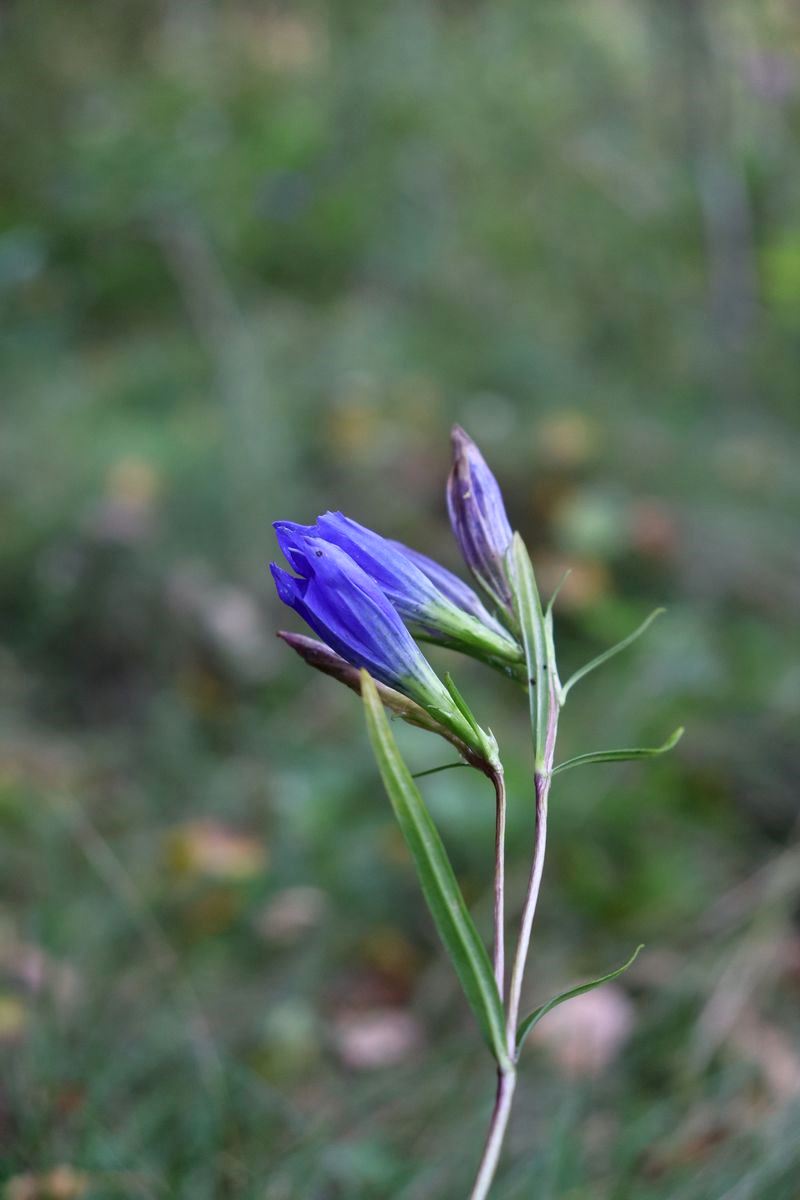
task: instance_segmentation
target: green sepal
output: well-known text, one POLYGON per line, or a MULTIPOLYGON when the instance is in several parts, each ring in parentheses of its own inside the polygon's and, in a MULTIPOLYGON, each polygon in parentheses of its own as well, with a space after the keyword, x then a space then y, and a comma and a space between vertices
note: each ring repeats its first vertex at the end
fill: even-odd
POLYGON ((589 752, 569 759, 555 766, 552 770, 553 775, 576 766, 592 764, 635 760, 657 756, 666 753, 675 747, 684 733, 684 727, 678 727, 661 746, 648 748, 624 748, 612 750, 589 752))
POLYGON ((414 863, 424 896, 439 934, 486 1041, 500 1068, 507 1071, 511 1065, 506 1039, 504 1010, 487 952, 467 908, 442 841, 424 802, 399 752, 373 680, 366 671, 361 671, 361 686, 369 736, 381 776, 403 836, 414 863))
POLYGON ((447 673, 444 679, 445 685, 449 693, 460 713, 470 725, 476 734, 480 734, 481 730, 472 712, 461 694, 457 688, 451 675, 447 673))
POLYGON ((516 1052, 519 1053, 527 1036, 539 1021, 553 1009, 562 1003, 568 1000, 590 991, 605 983, 616 979, 632 965, 643 948, 641 943, 626 962, 615 970, 603 976, 586 983, 567 990, 557 995, 543 1005, 537 1008, 522 1021, 518 1028, 516 1038, 516 1052))

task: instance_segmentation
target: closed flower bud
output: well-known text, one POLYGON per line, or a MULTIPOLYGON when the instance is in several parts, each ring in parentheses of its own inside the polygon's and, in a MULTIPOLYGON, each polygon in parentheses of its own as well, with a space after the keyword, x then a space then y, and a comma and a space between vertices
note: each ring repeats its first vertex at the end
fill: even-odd
POLYGON ((374 581, 412 632, 420 638, 444 643, 463 652, 488 661, 511 664, 522 661, 522 650, 515 638, 490 615, 474 592, 449 572, 397 543, 388 540, 340 513, 326 513, 312 526, 303 526, 288 522, 277 522, 275 526, 281 546, 291 563, 295 539, 311 536, 320 538, 340 548, 374 581))
POLYGON ((506 557, 512 541, 512 533, 499 486, 477 446, 458 425, 452 430, 453 462, 447 486, 447 503, 451 524, 465 561, 473 575, 498 606, 513 616, 512 592, 506 569, 506 557))
POLYGON ((296 611, 330 648, 353 666, 367 669, 376 680, 408 696, 480 754, 484 754, 488 746, 487 736, 468 720, 424 656, 393 606, 373 579, 340 547, 285 523, 276 523, 280 543, 288 561, 298 574, 299 579, 273 563, 271 570, 281 600, 296 611))

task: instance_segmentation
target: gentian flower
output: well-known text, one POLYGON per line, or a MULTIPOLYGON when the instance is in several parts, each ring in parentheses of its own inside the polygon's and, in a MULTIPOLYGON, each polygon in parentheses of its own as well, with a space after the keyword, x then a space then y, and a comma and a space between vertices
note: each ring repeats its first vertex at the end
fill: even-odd
POLYGON ((445 569, 368 529, 340 513, 325 513, 313 527, 286 522, 275 522, 279 543, 291 563, 297 539, 311 536, 320 538, 339 547, 372 578, 416 636, 440 642, 485 660, 512 663, 522 661, 522 651, 515 639, 486 610, 474 592, 445 569), (420 558, 427 564, 427 570, 419 562, 420 558))
POLYGON ((513 616, 512 590, 506 568, 506 556, 512 543, 512 533, 499 486, 477 446, 459 426, 454 426, 452 433, 453 463, 447 486, 447 505, 453 531, 469 569, 498 606, 513 616))
POLYGON ((278 522, 276 526, 285 556, 300 578, 271 563, 270 568, 281 600, 296 611, 329 647, 354 667, 366 668, 376 680, 407 695, 485 758, 491 746, 489 739, 466 718, 409 633, 399 615, 376 582, 340 547, 303 531, 300 527, 278 522))

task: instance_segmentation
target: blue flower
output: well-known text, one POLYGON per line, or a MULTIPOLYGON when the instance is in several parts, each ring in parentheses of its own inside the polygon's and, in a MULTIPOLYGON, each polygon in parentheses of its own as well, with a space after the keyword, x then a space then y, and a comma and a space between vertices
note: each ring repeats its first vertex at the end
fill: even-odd
POLYGON ((417 636, 441 642, 483 659, 512 663, 520 661, 522 652, 514 638, 489 614, 473 591, 443 568, 399 544, 386 539, 340 513, 326 513, 312 526, 303 526, 288 522, 277 522, 275 526, 281 546, 292 565, 298 538, 319 537, 339 547, 367 573, 417 636))
POLYGON ((391 541, 392 545, 404 553, 434 584, 442 594, 459 608, 477 618, 487 628, 507 639, 508 633, 496 618, 490 614, 475 591, 452 572, 424 554, 396 541, 391 541))
POLYGON ((447 502, 451 524, 465 561, 475 577, 499 607, 513 615, 512 591, 506 568, 506 557, 511 545, 512 533, 499 486, 477 446, 458 425, 452 430, 453 462, 447 486, 447 502))
POLYGON ((280 599, 296 611, 328 646, 354 667, 365 667, 375 679, 410 696, 469 745, 485 751, 482 737, 463 715, 409 633, 399 615, 375 581, 340 547, 303 531, 301 527, 280 522, 275 524, 284 554, 299 577, 295 577, 273 562, 270 567, 280 599))

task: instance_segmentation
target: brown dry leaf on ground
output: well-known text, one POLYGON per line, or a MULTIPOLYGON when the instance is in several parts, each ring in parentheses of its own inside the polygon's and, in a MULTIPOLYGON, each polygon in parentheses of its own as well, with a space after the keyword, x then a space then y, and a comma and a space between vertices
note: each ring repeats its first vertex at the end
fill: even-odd
POLYGON ((74 1003, 80 991, 80 982, 77 971, 71 964, 56 960, 38 945, 18 941, 12 937, 7 937, 0 933, 0 974, 33 994, 48 993, 58 1004, 66 1007, 74 1003))
POLYGON ((268 865, 268 852, 266 846, 256 837, 242 833, 215 821, 199 820, 186 823, 169 832, 167 844, 167 862, 176 875, 203 877, 219 881, 232 882, 246 881, 260 875, 268 865))
POLYGON ((0 993, 0 1045, 8 1045, 20 1041, 24 1035, 29 1025, 30 1015, 24 1003, 17 995, 0 993))
POLYGON ((343 1012, 335 1018, 333 1029, 333 1040, 335 1048, 343 1064, 353 1070, 370 1070, 396 1065, 404 1061, 411 1055, 420 1050, 423 1040, 421 1027, 415 1018, 406 1010, 397 1008, 386 1008, 369 1011, 343 1012))
POLYGON ((7 1182, 4 1194, 5 1200, 76 1200, 87 1193, 90 1182, 89 1176, 68 1165, 60 1165, 45 1173, 27 1173, 16 1176, 7 1182))
POLYGON ((255 929, 266 940, 286 945, 293 944, 320 924, 325 914, 326 904, 325 894, 321 889, 310 886, 300 885, 283 889, 275 894, 255 917, 255 929))
POLYGON ((578 410, 567 410, 540 420, 537 426, 534 448, 548 465, 563 470, 572 470, 583 467, 596 456, 601 439, 601 432, 599 427, 578 410))

